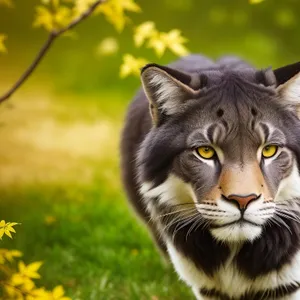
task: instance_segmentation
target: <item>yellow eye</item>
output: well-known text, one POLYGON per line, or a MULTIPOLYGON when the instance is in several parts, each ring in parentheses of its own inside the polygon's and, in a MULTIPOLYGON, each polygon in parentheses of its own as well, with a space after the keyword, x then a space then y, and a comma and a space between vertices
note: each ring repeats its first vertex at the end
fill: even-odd
POLYGON ((274 145, 268 145, 264 147, 262 151, 262 154, 264 158, 270 158, 274 156, 277 152, 278 148, 278 146, 274 145))
POLYGON ((208 146, 204 146, 197 148, 197 152, 202 158, 206 159, 210 159, 215 155, 215 151, 212 147, 208 146))

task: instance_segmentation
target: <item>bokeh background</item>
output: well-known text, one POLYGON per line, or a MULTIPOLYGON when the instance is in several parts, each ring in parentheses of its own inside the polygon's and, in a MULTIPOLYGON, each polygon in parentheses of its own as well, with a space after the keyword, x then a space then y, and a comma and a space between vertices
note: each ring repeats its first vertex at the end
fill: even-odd
MULTIPOLYGON (((8 102, 0 106, 0 219, 21 222, 14 239, 2 241, 1 247, 14 248, 24 251, 24 261, 43 260, 41 284, 49 288, 62 283, 72 299, 193 299, 187 288, 180 282, 170 266, 163 264, 145 229, 135 218, 127 204, 120 180, 119 161, 119 137, 126 108, 140 84, 137 77, 119 78, 119 69, 124 52, 145 57, 150 61, 165 64, 177 58, 169 52, 159 60, 151 50, 145 48, 135 49, 132 37, 132 28, 127 27, 120 35, 102 16, 90 18, 81 24, 72 38, 62 37, 57 40, 45 59, 28 81, 8 102), (116 38, 119 44, 119 51, 109 56, 99 55, 99 42, 108 37, 116 38)), ((299 61, 300 45, 299 33, 300 27, 300 2, 296 0, 267 0, 253 6, 246 0, 137 0, 143 10, 142 14, 131 15, 135 25, 151 19, 162 32, 178 27, 189 40, 188 47, 191 52, 204 54, 213 58, 226 54, 234 54, 244 58, 259 68, 276 67, 299 61)), ((0 7, 0 32, 5 32, 9 38, 7 42, 8 54, 0 55, 0 94, 5 91, 28 65, 48 34, 43 29, 33 29, 34 6, 38 4, 37 0, 16 0, 14 9, 0 7)))

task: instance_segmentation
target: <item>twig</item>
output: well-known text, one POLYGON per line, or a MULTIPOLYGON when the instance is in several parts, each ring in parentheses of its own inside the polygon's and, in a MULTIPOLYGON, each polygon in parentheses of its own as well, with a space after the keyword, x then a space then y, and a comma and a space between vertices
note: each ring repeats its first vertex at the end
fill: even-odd
POLYGON ((16 91, 29 77, 39 64, 49 50, 51 46, 56 39, 58 37, 67 31, 74 28, 78 24, 92 14, 97 7, 101 4, 107 0, 97 0, 82 14, 77 18, 73 20, 70 24, 65 27, 61 29, 52 31, 49 35, 46 41, 43 45, 40 50, 37 54, 33 61, 12 87, 7 91, 4 95, 0 96, 0 104, 5 101, 9 99, 16 91))

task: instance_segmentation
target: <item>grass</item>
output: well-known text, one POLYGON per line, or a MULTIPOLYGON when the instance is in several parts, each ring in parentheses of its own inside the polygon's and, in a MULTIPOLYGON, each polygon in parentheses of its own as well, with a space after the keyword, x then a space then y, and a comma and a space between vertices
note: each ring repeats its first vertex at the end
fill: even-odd
POLYGON ((44 260, 41 284, 50 288, 58 284, 63 284, 67 289, 69 295, 74 299, 187 299, 189 294, 185 286, 179 282, 171 267, 163 265, 160 258, 146 232, 144 228, 138 224, 127 208, 124 197, 118 193, 106 191, 102 186, 101 182, 96 183, 88 188, 69 186, 40 186, 2 192, 1 217, 10 220, 16 220, 22 223, 17 232, 16 238, 12 241, 6 240, 2 246, 21 250, 24 254, 24 260, 28 262, 39 260, 44 260), (46 221, 50 215, 55 221, 49 225, 46 221))
POLYGON ((83 102, 76 98, 70 109, 70 97, 53 100, 53 96, 49 96, 53 103, 47 98, 19 102, 13 111, 4 111, 1 118, 5 125, 1 133, 2 145, 6 145, 1 151, 6 155, 0 167, 1 177, 7 179, 1 184, 0 219, 21 223, 13 240, 3 239, 1 246, 22 251, 24 255, 23 260, 27 263, 39 260, 45 261, 41 269, 42 278, 39 283, 49 288, 62 283, 71 299, 95 300, 126 299, 148 299, 152 300, 169 299, 193 299, 189 290, 178 278, 171 266, 163 264, 145 228, 135 217, 128 207, 119 179, 118 160, 118 138, 126 103, 120 95, 106 94, 115 105, 90 100, 83 102), (91 133, 104 127, 93 126, 100 120, 106 124, 103 136, 91 133), (57 140, 57 134, 67 131, 73 134, 65 134, 63 139, 57 140), (44 126, 43 120, 55 124, 50 128, 44 126), (36 128, 49 128, 40 132, 36 128), (52 146, 45 148, 45 141, 52 146), (86 126, 84 132, 79 124, 86 126), (33 118, 31 106, 35 109, 33 118))

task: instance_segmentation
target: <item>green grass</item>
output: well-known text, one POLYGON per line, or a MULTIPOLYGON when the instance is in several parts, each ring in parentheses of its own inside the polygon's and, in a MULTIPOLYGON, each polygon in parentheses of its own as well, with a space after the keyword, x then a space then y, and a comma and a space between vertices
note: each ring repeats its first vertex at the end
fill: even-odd
POLYGON ((112 192, 99 181, 90 187, 62 186, 38 186, 6 191, 2 190, 1 194, 0 217, 8 220, 21 222, 14 239, 3 241, 2 247, 15 248, 21 250, 24 254, 24 261, 28 263, 37 260, 43 260, 44 264, 41 270, 42 277, 40 284, 50 288, 58 284, 63 284, 69 296, 75 299, 185 299, 192 298, 187 288, 178 279, 171 266, 164 266, 145 229, 136 220, 128 209, 123 195, 116 191, 112 192), (50 215, 58 219, 54 224, 50 225, 45 224, 45 217, 50 215))

